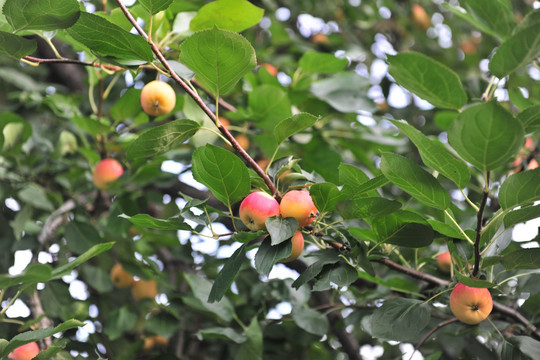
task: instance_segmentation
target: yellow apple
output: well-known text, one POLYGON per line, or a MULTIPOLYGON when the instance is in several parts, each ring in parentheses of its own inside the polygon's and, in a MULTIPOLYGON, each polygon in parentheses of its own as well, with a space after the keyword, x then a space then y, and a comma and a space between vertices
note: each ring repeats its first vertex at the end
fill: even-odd
POLYGON ((111 280, 116 287, 121 288, 126 288, 132 286, 134 282, 134 279, 132 275, 125 271, 120 263, 117 263, 111 268, 110 275, 111 280))
POLYGON ((470 287, 460 283, 458 283, 451 293, 449 303, 451 311, 458 319, 464 323, 471 325, 477 324, 486 319, 493 309, 493 303, 491 295, 488 289, 484 288, 478 288, 470 287))
POLYGON ((317 213, 317 209, 314 204, 308 190, 291 190, 284 195, 279 206, 281 215, 283 218, 292 217, 296 218, 300 227, 303 227, 312 223, 317 213))
POLYGON ((143 87, 140 98, 142 108, 147 114, 155 116, 165 115, 172 111, 176 103, 176 95, 174 89, 166 82, 156 80, 150 82, 143 87))
POLYGON ((266 229, 265 221, 267 217, 275 216, 279 216, 280 212, 280 207, 278 202, 270 195, 262 191, 256 191, 248 195, 242 202, 239 209, 239 217, 247 228, 253 231, 264 230, 266 229))
POLYGON ((148 280, 142 280, 142 279, 134 282, 132 286, 132 294, 136 301, 147 298, 150 299, 154 299, 157 294, 158 294, 157 285, 156 281, 152 279, 148 280))
POLYGON ((444 273, 448 274, 451 272, 452 262, 450 252, 447 251, 438 255, 437 256, 436 261, 437 259, 437 265, 440 271, 444 273))
POLYGON ((303 235, 301 231, 297 230, 291 239, 292 244, 292 248, 291 253, 287 258, 281 261, 282 262, 289 262, 298 258, 301 254, 304 248, 304 239, 303 235))

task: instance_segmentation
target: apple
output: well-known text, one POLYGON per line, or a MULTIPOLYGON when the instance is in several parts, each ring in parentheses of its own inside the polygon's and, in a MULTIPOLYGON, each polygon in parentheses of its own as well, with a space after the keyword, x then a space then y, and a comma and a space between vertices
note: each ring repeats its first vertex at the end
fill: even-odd
POLYGON ((112 268, 110 272, 110 276, 111 280, 116 287, 121 288, 126 288, 132 286, 134 282, 134 279, 132 275, 125 271, 120 263, 116 263, 112 268))
POLYGON ((280 210, 281 216, 285 218, 289 217, 293 217, 297 219, 300 228, 312 223, 317 213, 317 209, 314 204, 308 190, 292 190, 283 195, 280 205, 280 210))
POLYGON ((227 118, 220 116, 218 118, 219 122, 223 125, 222 126, 228 129, 230 125, 230 121, 227 118))
POLYGON ((412 17, 414 24, 416 24, 419 28, 423 30, 427 30, 431 25, 431 21, 429 16, 425 10, 421 5, 417 4, 413 4, 412 7, 412 17))
POLYGON ((440 271, 444 273, 448 274, 451 272, 452 262, 450 252, 447 251, 438 255, 437 256, 436 261, 437 259, 437 265, 440 271))
POLYGON ((115 181, 122 175, 124 171, 122 165, 116 160, 111 158, 107 158, 101 160, 96 166, 93 173, 93 182, 97 188, 104 190, 109 184, 115 181))
POLYGON ((14 360, 30 360, 37 356, 40 351, 38 344, 35 342, 31 342, 16 348, 8 356, 14 360))
POLYGON ((280 212, 280 205, 272 196, 262 191, 256 191, 248 195, 242 202, 239 209, 239 217, 247 228, 253 231, 266 230, 265 220, 269 217, 274 216, 279 216, 280 212))
POLYGON ((154 299, 157 294, 158 294, 157 285, 156 281, 152 279, 146 280, 141 279, 134 282, 132 286, 132 294, 136 301, 148 298, 149 299, 154 299))
POLYGON ((158 80, 154 80, 145 85, 142 90, 140 98, 142 109, 149 115, 156 116, 165 115, 172 111, 176 103, 176 95, 174 90, 168 83, 158 80))
POLYGON ((478 288, 470 287, 460 283, 458 283, 452 291, 450 297, 449 305, 452 312, 458 319, 464 323, 471 325, 477 324, 486 319, 493 309, 493 303, 491 295, 488 289, 484 288, 478 288))
POLYGON ((155 336, 149 336, 144 338, 143 350, 145 351, 149 351, 156 347, 163 348, 167 346, 169 342, 170 341, 166 338, 162 336, 158 335, 153 335, 155 336))
POLYGON ((303 235, 301 231, 297 230, 291 239, 292 243, 292 250, 290 255, 285 259, 280 262, 286 263, 284 262, 289 262, 298 258, 301 254, 304 248, 304 239, 303 235))
POLYGON ((278 69, 275 66, 268 63, 262 63, 260 66, 260 68, 265 68, 269 74, 270 74, 275 77, 278 73, 278 69))
POLYGON ((243 134, 238 134, 240 135, 235 136, 235 138, 239 145, 245 150, 247 150, 248 149, 250 145, 250 141, 248 137, 247 136, 243 134))

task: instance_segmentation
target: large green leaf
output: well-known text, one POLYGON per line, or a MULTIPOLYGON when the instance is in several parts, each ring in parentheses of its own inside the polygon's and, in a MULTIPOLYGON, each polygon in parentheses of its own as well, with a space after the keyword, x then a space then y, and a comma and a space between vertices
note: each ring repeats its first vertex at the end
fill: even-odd
POLYGON ((193 293, 196 302, 189 303, 191 305, 195 305, 200 308, 200 309, 214 314, 224 321, 229 323, 234 317, 234 307, 227 297, 223 297, 219 302, 209 303, 207 300, 211 291, 212 285, 208 280, 194 274, 185 273, 184 276, 193 293))
POLYGON ((106 251, 110 250, 115 243, 113 242, 109 242, 100 244, 94 246, 84 253, 75 259, 65 264, 54 269, 52 273, 53 278, 56 279, 71 273, 72 270, 78 266, 86 262, 92 258, 106 251))
POLYGON ((193 175, 195 179, 209 188, 218 200, 230 207, 234 203, 238 201, 249 193, 250 189, 250 180, 247 168, 243 162, 235 155, 229 151, 210 144, 203 147, 199 147, 193 154, 193 175))
POLYGON ((12 351, 18 347, 31 342, 35 342, 46 338, 58 333, 71 329, 83 326, 85 324, 80 321, 71 319, 60 324, 54 328, 47 328, 35 330, 27 331, 14 336, 0 354, 0 358, 4 358, 6 356, 12 351))
MULTIPOLYGON (((291 104, 287 94, 283 89, 277 86, 265 84, 257 87, 249 95, 248 103, 251 113, 253 113, 254 120, 259 121, 258 125, 267 129, 273 129, 278 124, 284 121, 292 116, 291 104)), ((303 116, 298 119, 303 123, 307 120, 303 116)), ((279 130, 276 137, 283 137, 279 130)), ((283 130, 287 130, 285 126, 287 123, 283 123, 283 130)))
POLYGON ((152 15, 164 10, 165 10, 169 7, 173 0, 139 0, 138 3, 139 3, 152 15))
POLYGON ((89 48, 96 55, 102 57, 108 57, 116 60, 117 62, 128 65, 133 64, 140 64, 146 62, 151 62, 153 58, 153 54, 149 44, 145 41, 143 37, 133 34, 99 16, 90 13, 82 12, 77 22, 70 28, 67 31, 73 38, 89 48))
POLYGON ((5 54, 14 58, 19 59, 23 57, 31 54, 35 51, 37 47, 37 42, 33 39, 27 39, 23 37, 5 32, 0 31, 0 54, 5 54))
POLYGON ((533 206, 523 207, 519 209, 511 211, 504 216, 504 224, 507 229, 514 225, 519 223, 523 223, 529 220, 540 218, 540 205, 536 205, 538 206, 533 206))
POLYGON ((200 8, 196 16, 190 21, 190 29, 196 31, 212 28, 216 26, 221 29, 236 32, 240 32, 251 27, 256 25, 263 18, 264 10, 256 6, 245 0, 218 0, 207 4, 200 8))
POLYGON ((489 29, 489 33, 496 34, 499 38, 504 39, 510 35, 516 24, 514 17, 514 13, 510 1, 506 0, 491 0, 488 7, 484 0, 464 0, 465 7, 472 16, 485 28, 489 29))
POLYGON ((256 67, 256 60, 255 51, 249 42, 241 35, 214 27, 213 29, 201 31, 194 34, 185 40, 180 47, 180 61, 192 70, 195 74, 196 79, 200 82, 203 87, 215 95, 224 94, 233 89, 236 84, 243 76, 256 67))
POLYGON ((309 190, 312 199, 318 211, 322 213, 334 210, 337 204, 346 198, 345 194, 341 193, 341 192, 335 184, 329 183, 316 183, 311 186, 309 190))
POLYGON ((237 275, 239 270, 242 263, 245 259, 246 249, 247 244, 242 244, 233 254, 230 258, 228 258, 220 272, 215 280, 211 290, 208 297, 208 303, 211 303, 219 301, 222 299, 225 293, 230 287, 237 275))
POLYGON ((503 265, 507 270, 522 269, 532 269, 532 270, 540 268, 540 248, 529 248, 525 249, 521 249, 508 253, 503 256, 501 261, 503 265))
POLYGON ((503 209, 511 208, 518 205, 530 203, 537 200, 540 200, 540 168, 532 170, 530 170, 518 173, 510 176, 503 183, 499 191, 499 201, 503 209))
POLYGON ((78 2, 75 0, 6 0, 3 9, 3 13, 15 32, 26 30, 40 30, 49 31, 67 28, 73 25, 79 17, 80 12, 78 2))
POLYGON ((337 206, 340 215, 345 219, 360 219, 383 216, 387 215, 400 209, 401 203, 381 197, 360 197, 350 200, 344 201, 337 206))
POLYGON ((287 218, 283 218, 279 216, 275 216, 273 217, 268 217, 265 222, 266 227, 270 235, 271 241, 271 245, 274 246, 286 241, 292 237, 298 229, 298 223, 297 219, 291 217, 287 218))
POLYGON ((425 221, 418 214, 402 210, 400 210, 386 216, 375 217, 370 223, 379 241, 383 243, 387 243, 405 247, 417 248, 427 246, 432 243, 434 237, 434 233, 431 227, 427 226, 425 221))
POLYGON ((155 218, 147 214, 137 214, 131 217, 125 214, 118 215, 128 220, 133 224, 139 226, 155 229, 162 230, 187 230, 189 231, 193 229, 180 218, 174 218, 165 220, 155 218))
POLYGON ((540 9, 529 12, 515 29, 511 36, 505 41, 501 45, 496 51, 489 63, 489 69, 492 74, 500 78, 503 78, 519 68, 528 64, 540 56, 540 9))
POLYGON ((373 102, 367 95, 367 91, 371 85, 367 79, 353 72, 341 72, 322 80, 313 83, 310 89, 311 93, 321 100, 326 102, 338 111, 346 113, 351 112, 356 112, 361 110, 368 111, 375 111, 376 108, 373 102))
POLYGON ((40 282, 44 283, 48 281, 52 278, 52 270, 50 265, 42 264, 30 264, 21 274, 17 275, 0 275, 0 288, 5 289, 12 286, 20 284, 30 285, 40 282))
POLYGON ((438 141, 429 139, 419 131, 404 121, 392 121, 417 147, 423 160, 425 165, 439 172, 455 183, 462 189, 468 184, 470 177, 470 172, 468 167, 465 162, 455 156, 438 141))
POLYGON ((313 125, 317 121, 317 117, 307 113, 299 113, 301 114, 296 114, 289 118, 285 119, 281 121, 275 126, 274 131, 274 135, 278 143, 282 143, 284 141, 289 137, 313 125))
POLYGON ((389 64, 388 72, 395 80, 400 85, 436 106, 442 108, 460 109, 467 101, 467 95, 464 90, 458 75, 452 70, 445 65, 425 55, 414 52, 400 53, 394 56, 389 56, 388 60, 389 64))
POLYGON ((453 123, 448 132, 448 139, 451 145, 461 157, 483 172, 496 169, 509 163, 522 146, 524 133, 521 124, 505 109, 496 101, 473 105, 465 109, 453 123))
POLYGON ((384 339, 400 341, 410 341, 416 338, 429 323, 431 317, 429 306, 422 301, 414 299, 410 299, 397 297, 385 301, 382 306, 375 310, 371 319, 371 331, 373 336, 384 339))
POLYGON ((343 70, 348 64, 348 59, 338 58, 333 54, 325 53, 321 53, 314 51, 309 51, 304 53, 300 59, 298 64, 304 73, 311 74, 331 74, 336 73, 343 70))
POLYGON ((255 256, 255 267, 259 273, 268 276, 274 265, 279 261, 286 258, 291 254, 292 248, 292 242, 290 241, 282 242, 278 244, 273 246, 271 243, 271 239, 268 237, 264 239, 255 256))
POLYGON ((523 127, 526 134, 532 133, 540 130, 540 104, 528 107, 518 114, 516 118, 520 121, 523 127))
POLYGON ((402 156, 391 153, 384 153, 381 158, 380 168, 385 177, 400 188, 424 204, 443 210, 447 208, 450 204, 450 199, 448 193, 436 179, 417 164, 402 156))
POLYGON ((247 340, 243 343, 235 357, 236 360, 263 360, 263 334, 258 321, 258 317, 256 315, 251 321, 250 325, 245 329, 245 333, 247 340))
POLYGON ((306 331, 312 334, 316 335, 321 336, 325 335, 328 331, 329 325, 327 317, 323 314, 313 309, 305 307, 301 305, 296 305, 292 311, 293 319, 297 326, 306 331))
POLYGON ((176 148, 189 139, 199 130, 200 124, 192 120, 183 119, 173 121, 153 128, 142 133, 131 145, 127 151, 127 155, 128 159, 133 159, 141 157, 150 157, 161 154, 176 148))

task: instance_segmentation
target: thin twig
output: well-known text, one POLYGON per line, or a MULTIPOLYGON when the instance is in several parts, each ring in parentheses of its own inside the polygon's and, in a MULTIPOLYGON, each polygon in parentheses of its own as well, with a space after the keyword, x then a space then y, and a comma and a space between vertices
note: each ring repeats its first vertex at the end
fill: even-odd
POLYGON ((40 64, 45 63, 66 63, 99 68, 104 68, 108 70, 117 71, 125 71, 126 69, 118 66, 106 64, 95 62, 89 62, 66 58, 50 59, 39 58, 30 56, 24 56, 23 59, 40 64))
POLYGON ((479 272, 480 260, 481 256, 480 249, 480 245, 481 237, 483 222, 483 216, 485 208, 489 194, 489 184, 490 174, 489 170, 486 174, 485 183, 483 194, 477 215, 477 219, 476 236, 474 244, 474 266, 472 274, 473 278, 477 276, 479 272))
POLYGON ((455 317, 448 320, 442 322, 438 324, 427 333, 417 345, 414 349, 414 350, 409 359, 410 360, 413 356, 416 351, 437 331, 443 327, 450 324, 455 322, 459 320, 455 317))
POLYGON ((219 129, 231 143, 233 147, 249 164, 253 169, 264 181, 267 186, 274 196, 279 200, 279 196, 278 191, 269 177, 259 165, 255 161, 240 145, 234 137, 222 123, 218 120, 213 112, 204 102, 195 90, 194 90, 178 76, 155 43, 151 42, 146 34, 133 17, 121 0, 116 0, 117 3, 126 17, 131 23, 140 35, 144 37, 148 42, 153 52, 161 63, 169 72, 171 76, 198 105, 213 122, 217 124, 219 129))

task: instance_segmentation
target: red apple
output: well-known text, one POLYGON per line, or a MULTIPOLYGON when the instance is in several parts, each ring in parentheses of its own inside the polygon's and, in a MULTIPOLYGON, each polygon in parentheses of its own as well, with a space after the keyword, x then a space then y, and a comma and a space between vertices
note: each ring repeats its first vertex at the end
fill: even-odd
POLYGON ((437 265, 440 271, 444 273, 449 274, 451 271, 452 264, 451 257, 450 253, 448 251, 437 255, 437 265))
POLYGON ((467 324, 472 325, 477 324, 486 319, 493 309, 493 303, 491 295, 488 289, 484 288, 478 288, 470 287, 460 283, 458 283, 451 293, 449 305, 452 312, 459 320, 467 324))
POLYGON ((301 254, 304 248, 304 239, 303 235, 301 231, 297 230, 291 239, 292 243, 292 247, 291 254, 285 259, 280 262, 289 262, 298 258, 301 254))
POLYGON ((13 352, 11 352, 8 356, 14 360, 30 360, 37 356, 40 351, 40 350, 37 343, 35 342, 31 342, 16 348, 13 352))
POLYGON ((292 217, 296 218, 300 227, 308 225, 312 223, 317 213, 317 210, 313 202, 308 190, 291 190, 284 195, 279 206, 282 218, 292 217))
POLYGON ((280 212, 280 207, 278 202, 270 195, 262 191, 257 191, 248 195, 242 202, 239 209, 239 214, 240 218, 247 228, 253 231, 264 230, 266 229, 265 221, 267 217, 275 216, 279 216, 280 212))
POLYGON ((111 158, 107 158, 100 161, 97 165, 94 171, 93 176, 93 181, 96 187, 100 189, 104 189, 111 183, 117 180, 123 173, 123 169, 121 164, 116 160, 111 158))

